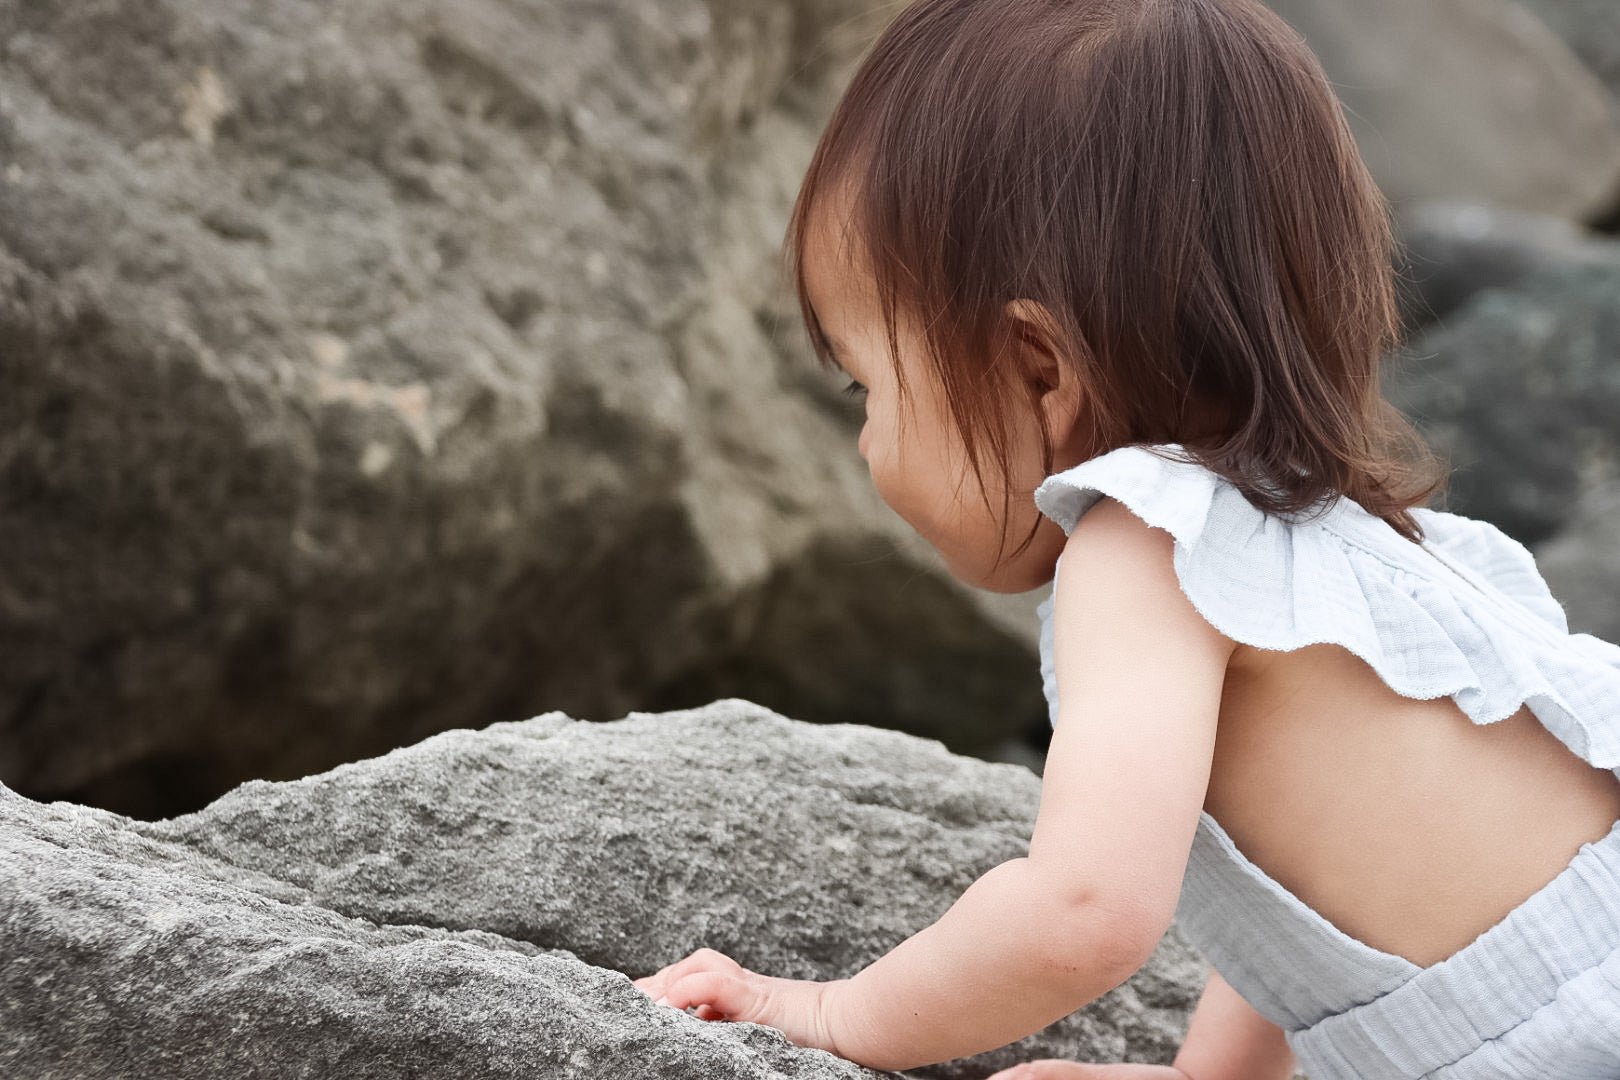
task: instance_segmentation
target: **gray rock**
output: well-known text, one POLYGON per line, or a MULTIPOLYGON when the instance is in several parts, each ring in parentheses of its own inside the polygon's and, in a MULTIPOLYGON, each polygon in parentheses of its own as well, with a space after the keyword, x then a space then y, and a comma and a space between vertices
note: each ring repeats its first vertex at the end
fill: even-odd
MULTIPOLYGON (((854 1077, 872 1074, 749 1025, 713 1025, 651 1006, 627 981, 706 944, 771 973, 824 978, 847 975, 941 913, 977 874, 1025 849, 1039 784, 1025 769, 951 756, 935 744, 877 729, 795 723, 743 702, 719 702, 704 709, 593 726, 555 714, 480 732, 451 731, 408 749, 293 783, 250 783, 194 815, 150 824, 67 804, 41 805, 0 792, 0 1073, 20 1077, 283 1075, 461 1077, 854 1077)), ((1180 1039, 1203 969, 1173 934, 1139 975, 1092 1006, 1012 1049, 919 1072, 919 1076, 970 1077, 1035 1054, 1164 1061, 1180 1039)))
POLYGON ((1563 605, 1572 632, 1589 633, 1609 641, 1620 642, 1620 483, 1611 467, 1608 477, 1588 479, 1572 516, 1561 533, 1536 548, 1536 560, 1553 593, 1563 605))
POLYGON ((451 729, 557 708, 599 719, 746 690, 812 718, 896 724, 970 750, 994 745, 1002 717, 1040 714, 1029 643, 981 612, 875 497, 857 453, 850 409, 812 364, 779 282, 777 258, 789 206, 831 96, 871 27, 861 0, 352 0, 114 0, 95 4, 0 4, 0 551, 0 780, 38 798, 71 798, 149 817, 193 808, 247 777, 295 777, 451 729))
POLYGON ((1620 193, 1620 116, 1603 85, 1552 31, 1512 0, 1266 0, 1301 32, 1321 59, 1345 105, 1363 155, 1386 195, 1399 205, 1429 199, 1458 199, 1580 219, 1606 210, 1620 193))
POLYGON ((1459 202, 1426 202, 1409 208, 1399 218, 1401 299, 1405 326, 1412 330, 1449 317, 1469 299, 1485 289, 1509 287, 1536 272, 1561 267, 1620 264, 1620 244, 1593 235, 1567 219, 1459 202))
POLYGON ((1527 545, 1549 539, 1570 521, 1580 501, 1583 474, 1620 462, 1620 264, 1563 267, 1533 274, 1512 288, 1482 291, 1444 323, 1416 339, 1388 369, 1385 389, 1455 466, 1448 492, 1448 509, 1490 521, 1527 545))
POLYGON ((1620 100, 1620 8, 1610 0, 1518 0, 1522 5, 1530 10, 1560 36, 1575 54, 1579 56, 1605 83, 1616 98, 1620 100))

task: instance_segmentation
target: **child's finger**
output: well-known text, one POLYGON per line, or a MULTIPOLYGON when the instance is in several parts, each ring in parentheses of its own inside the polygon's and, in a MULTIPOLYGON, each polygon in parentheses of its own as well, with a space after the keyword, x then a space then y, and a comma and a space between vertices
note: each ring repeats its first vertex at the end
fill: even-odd
POLYGON ((669 965, 648 976, 633 980, 633 985, 638 989, 649 996, 656 998, 661 992, 663 987, 668 981, 668 973, 674 965, 669 965))
POLYGON ((730 972, 709 970, 689 973, 671 983, 663 992, 661 999, 672 1007, 683 1010, 696 1007, 702 1019, 750 1020, 757 996, 746 979, 730 972))
POLYGON ((682 960, 667 966, 654 974, 635 981, 634 985, 644 993, 656 1000, 664 998, 667 987, 686 975, 707 971, 721 971, 740 975, 744 970, 739 964, 718 951, 704 948, 698 950, 682 960))
POLYGON ((1047 1059, 1017 1065, 992 1075, 988 1080, 1188 1080, 1186 1074, 1172 1067, 1129 1064, 1090 1064, 1063 1060, 1047 1059))

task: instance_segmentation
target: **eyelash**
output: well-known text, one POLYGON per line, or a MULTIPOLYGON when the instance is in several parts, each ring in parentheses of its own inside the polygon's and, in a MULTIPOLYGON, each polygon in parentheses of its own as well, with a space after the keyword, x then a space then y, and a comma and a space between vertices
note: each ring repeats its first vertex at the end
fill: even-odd
POLYGON ((862 384, 852 379, 842 392, 845 395, 852 398, 860 398, 865 396, 867 392, 867 388, 862 384))

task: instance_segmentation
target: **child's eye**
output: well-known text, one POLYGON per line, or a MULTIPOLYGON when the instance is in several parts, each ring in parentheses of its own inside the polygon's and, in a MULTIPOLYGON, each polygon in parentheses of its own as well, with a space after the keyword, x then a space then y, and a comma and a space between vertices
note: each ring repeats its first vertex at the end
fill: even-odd
POLYGON ((851 380, 848 385, 844 388, 843 393, 852 398, 863 398, 867 393, 867 389, 864 385, 857 381, 851 380))

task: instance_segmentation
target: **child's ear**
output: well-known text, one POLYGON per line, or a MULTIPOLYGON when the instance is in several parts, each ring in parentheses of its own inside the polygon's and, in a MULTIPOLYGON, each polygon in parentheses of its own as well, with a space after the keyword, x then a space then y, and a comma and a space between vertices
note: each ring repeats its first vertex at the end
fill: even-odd
POLYGON ((1078 421, 1084 395, 1079 369, 1075 362, 1075 347, 1057 320, 1045 306, 1033 300, 1015 299, 1005 305, 1004 312, 1010 323, 1012 339, 1019 355, 1021 377, 1045 415, 1049 430, 1058 446, 1063 445, 1073 432, 1078 421))

